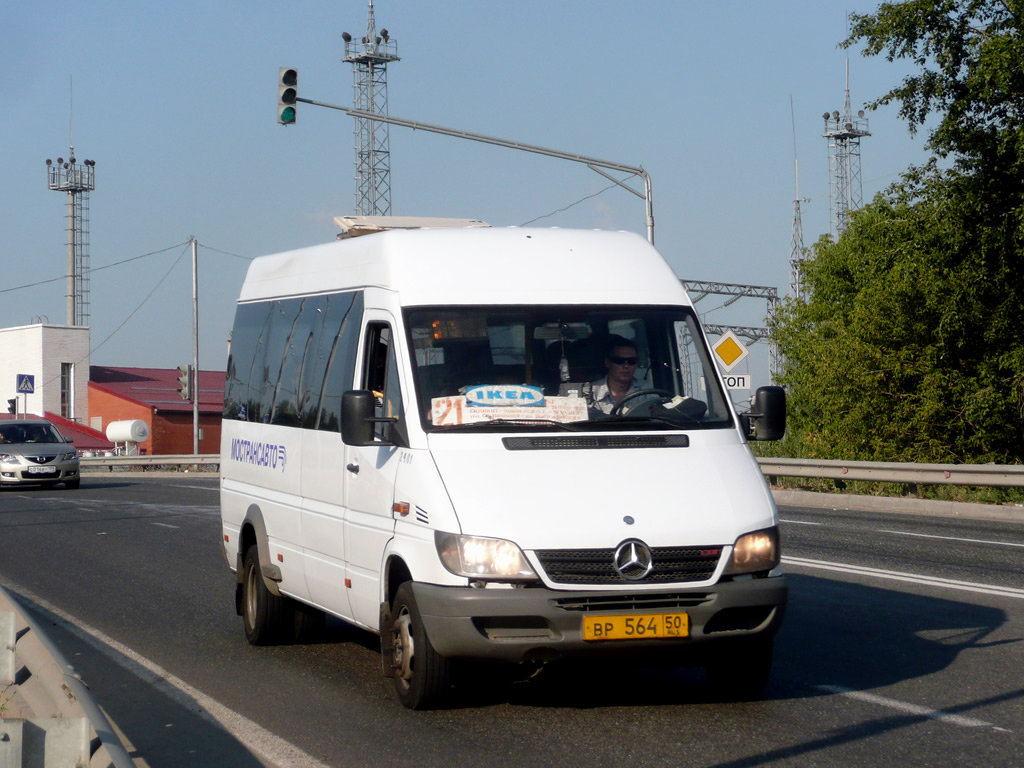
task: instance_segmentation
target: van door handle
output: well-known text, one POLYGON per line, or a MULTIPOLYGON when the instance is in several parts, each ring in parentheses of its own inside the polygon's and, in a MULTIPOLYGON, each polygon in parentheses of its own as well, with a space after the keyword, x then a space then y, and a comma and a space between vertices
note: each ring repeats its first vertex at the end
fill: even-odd
POLYGON ((354 463, 349 463, 346 467, 347 470, 356 474, 358 474, 359 470, 359 465, 354 463))

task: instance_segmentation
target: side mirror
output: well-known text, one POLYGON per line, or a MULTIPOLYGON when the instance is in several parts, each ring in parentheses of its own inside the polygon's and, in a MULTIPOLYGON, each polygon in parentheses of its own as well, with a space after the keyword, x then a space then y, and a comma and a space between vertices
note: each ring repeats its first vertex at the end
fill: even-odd
POLYGON ((373 393, 368 390, 351 390, 343 393, 342 398, 341 433, 343 442, 348 445, 359 446, 369 446, 374 445, 381 446, 394 444, 389 440, 375 440, 375 424, 379 423, 392 424, 398 420, 390 416, 382 418, 374 416, 375 400, 373 393))
POLYGON ((760 441, 772 441, 781 439, 785 435, 786 423, 786 396, 783 388, 776 386, 766 386, 756 389, 752 411, 742 415, 741 419, 748 439, 760 441))

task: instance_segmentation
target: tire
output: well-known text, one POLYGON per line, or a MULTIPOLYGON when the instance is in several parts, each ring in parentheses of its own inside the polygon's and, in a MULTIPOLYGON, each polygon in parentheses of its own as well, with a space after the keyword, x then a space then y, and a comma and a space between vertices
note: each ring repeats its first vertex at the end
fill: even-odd
POLYGON ((254 544, 249 547, 245 555, 243 567, 242 596, 242 613, 245 636, 251 645, 270 645, 280 642, 290 612, 287 598, 270 593, 263 581, 259 562, 258 547, 254 544))
POLYGON ((758 638, 754 640, 727 643, 713 652, 704 665, 705 673, 713 695, 717 699, 723 701, 743 701, 760 699, 771 673, 773 652, 773 638, 758 638))
POLYGON ((405 582, 399 587, 391 607, 391 626, 386 630, 390 633, 391 661, 394 673, 393 678, 396 693, 403 706, 415 710, 432 708, 446 699, 450 686, 452 675, 452 663, 435 651, 427 635, 414 595, 411 582, 405 582))
POLYGON ((81 480, 80 478, 76 478, 76 479, 65 481, 64 484, 65 489, 70 490, 76 490, 80 488, 81 480))

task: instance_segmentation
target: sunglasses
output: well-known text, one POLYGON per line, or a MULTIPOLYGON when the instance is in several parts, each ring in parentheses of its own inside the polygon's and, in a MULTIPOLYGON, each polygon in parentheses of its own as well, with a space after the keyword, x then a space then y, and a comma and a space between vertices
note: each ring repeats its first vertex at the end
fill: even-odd
POLYGON ((638 357, 634 356, 627 357, 617 356, 608 356, 609 361, 617 365, 637 365, 638 361, 638 357))

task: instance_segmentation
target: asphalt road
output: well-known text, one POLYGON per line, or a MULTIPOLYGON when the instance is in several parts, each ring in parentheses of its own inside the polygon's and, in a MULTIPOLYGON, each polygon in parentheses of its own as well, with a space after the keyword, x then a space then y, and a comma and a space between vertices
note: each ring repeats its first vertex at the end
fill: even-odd
POLYGON ((500 681, 483 676, 456 709, 416 713, 401 709, 381 673, 376 637, 332 622, 316 644, 250 648, 233 608, 233 581, 220 555, 216 478, 195 475, 161 479, 121 474, 85 477, 81 489, 0 492, 0 582, 17 593, 78 670, 123 733, 140 766, 451 766, 682 766, 1019 765, 1024 749, 1024 524, 784 507, 783 544, 791 588, 790 608, 777 645, 775 674, 762 702, 716 703, 700 671, 631 664, 594 664, 548 669, 530 681, 500 681))

